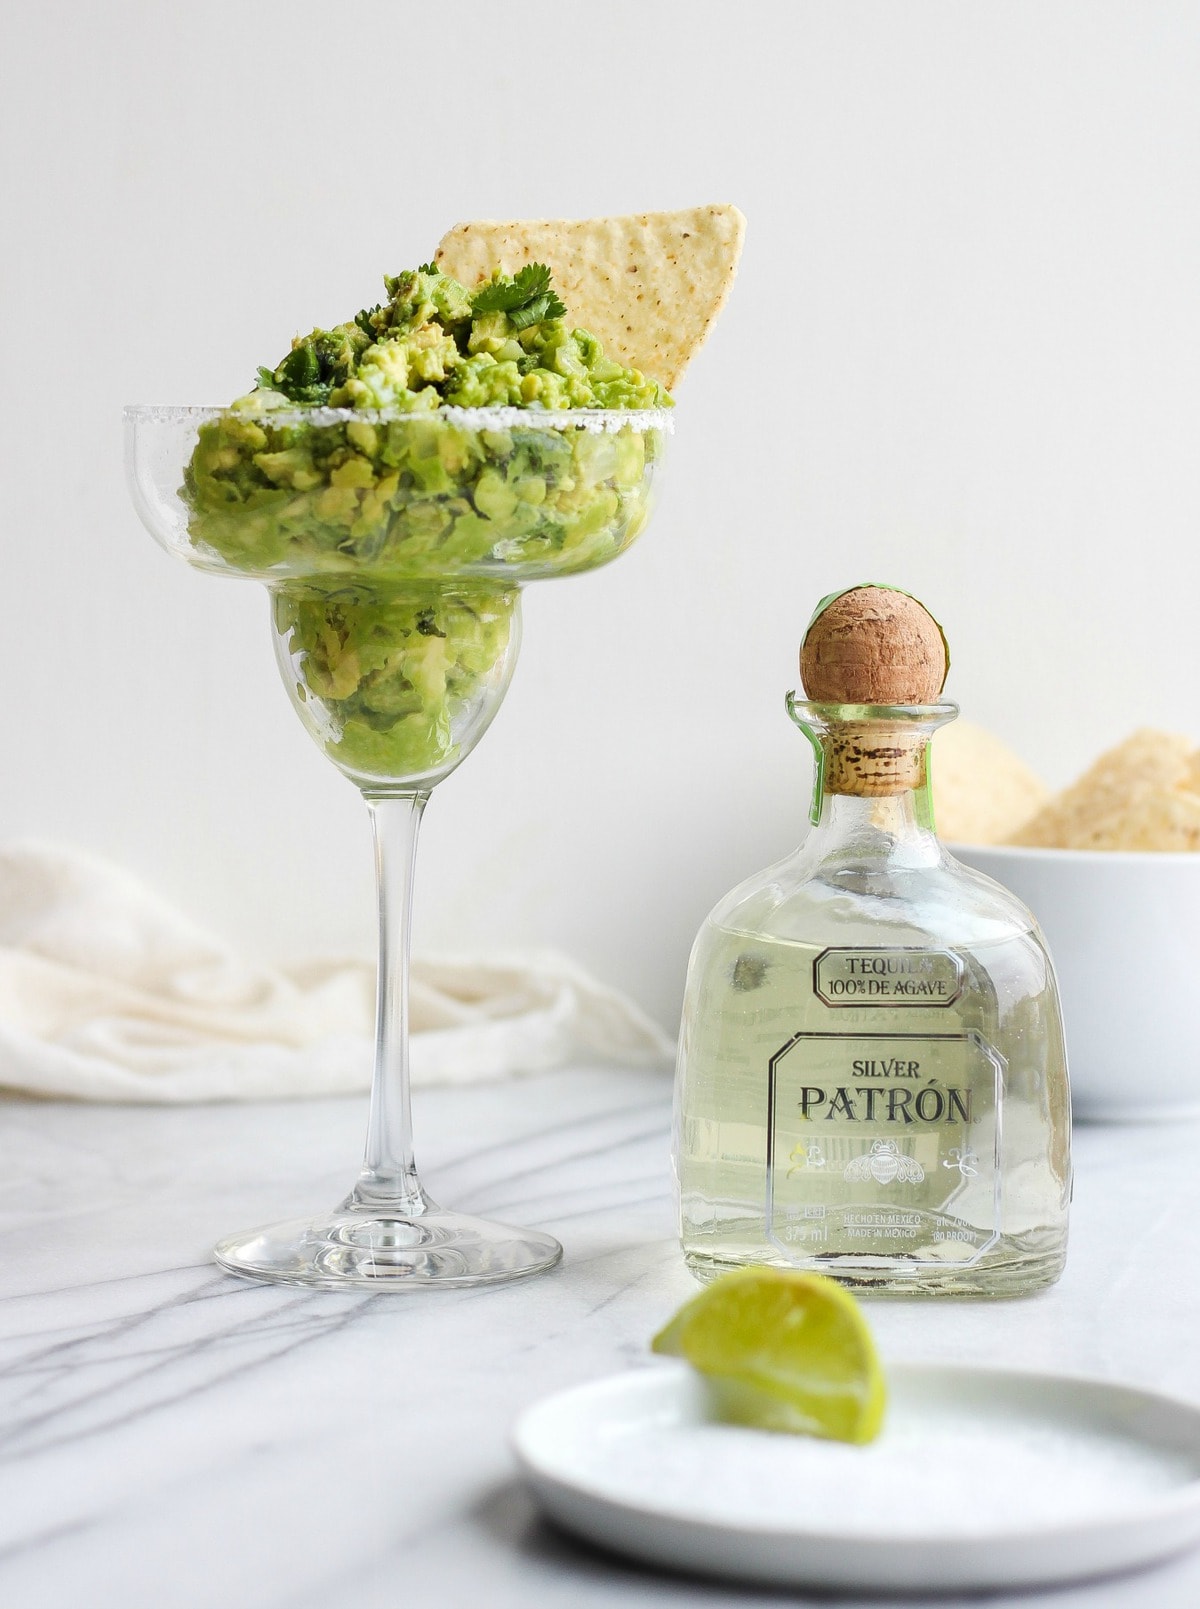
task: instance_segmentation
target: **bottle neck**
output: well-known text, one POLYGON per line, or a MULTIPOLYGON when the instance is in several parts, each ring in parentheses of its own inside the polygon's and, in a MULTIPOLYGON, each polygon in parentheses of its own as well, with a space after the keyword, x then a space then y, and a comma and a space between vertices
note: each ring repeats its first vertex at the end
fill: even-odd
POLYGON ((817 804, 819 814, 806 840, 806 851, 824 860, 838 860, 847 865, 876 865, 886 862, 894 866, 914 867, 937 864, 944 855, 923 797, 924 786, 889 796, 872 798, 821 791, 817 804))
POLYGON ((918 867, 936 864, 945 856, 935 831, 929 775, 929 743, 935 731, 958 713, 954 704, 931 706, 852 706, 804 703, 788 695, 788 713, 810 741, 817 764, 810 818, 814 826, 805 843, 805 858, 832 859, 847 867, 918 867))

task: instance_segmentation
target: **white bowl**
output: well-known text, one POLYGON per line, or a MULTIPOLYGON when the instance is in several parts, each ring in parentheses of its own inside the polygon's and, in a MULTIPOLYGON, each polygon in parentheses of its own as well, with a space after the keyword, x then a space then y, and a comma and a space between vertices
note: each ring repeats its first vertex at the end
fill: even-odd
POLYGON ((1189 1053, 1200 997, 1200 854, 1084 851, 952 844, 953 855, 1012 890, 1031 910, 1043 929, 1061 989, 1074 1112, 1083 1119, 1123 1121, 1159 1120, 1200 1115, 1200 1059, 1189 1053))

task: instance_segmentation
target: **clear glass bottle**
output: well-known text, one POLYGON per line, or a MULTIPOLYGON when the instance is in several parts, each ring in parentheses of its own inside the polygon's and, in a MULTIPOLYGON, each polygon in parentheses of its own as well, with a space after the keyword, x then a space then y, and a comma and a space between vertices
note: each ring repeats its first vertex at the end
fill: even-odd
POLYGON ((789 712, 812 743, 818 760, 811 829, 797 852, 735 889, 710 913, 690 959, 677 1074, 675 1153, 684 1257, 701 1280, 751 1262, 819 1269, 851 1285, 901 1294, 1017 1296, 1054 1282, 1064 1265, 1070 1187, 1070 1107, 1064 1043, 1053 967, 1033 917, 1009 891, 951 858, 935 834, 926 749, 935 730, 958 713, 954 704, 877 706, 806 703, 788 695, 789 712), (865 748, 883 760, 891 780, 866 793, 844 762, 865 748))

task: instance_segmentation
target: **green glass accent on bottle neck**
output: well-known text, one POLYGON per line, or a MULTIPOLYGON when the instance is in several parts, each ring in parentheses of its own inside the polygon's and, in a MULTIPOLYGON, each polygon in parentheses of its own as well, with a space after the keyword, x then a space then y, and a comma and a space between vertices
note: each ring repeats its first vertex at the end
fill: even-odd
MULTIPOLYGON (((929 706, 816 705, 798 698, 794 690, 785 695, 785 706, 790 719, 807 738, 814 754, 814 776, 809 818, 814 826, 820 824, 827 799, 828 741, 839 725, 869 721, 891 721, 908 726, 920 739, 920 776, 911 788, 903 789, 890 797, 912 795, 912 812, 916 826, 923 831, 937 835, 932 779, 932 738, 939 727, 956 718, 958 707, 948 701, 929 706)), ((889 798, 885 792, 874 798, 889 798)), ((864 796, 869 804, 872 796, 864 796)))

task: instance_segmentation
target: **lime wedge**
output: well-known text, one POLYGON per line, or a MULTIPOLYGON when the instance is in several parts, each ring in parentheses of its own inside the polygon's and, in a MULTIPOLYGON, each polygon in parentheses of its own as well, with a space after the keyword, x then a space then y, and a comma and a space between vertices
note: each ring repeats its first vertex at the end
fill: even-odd
POLYGON ((867 1324, 855 1299, 833 1280, 812 1273, 752 1266, 721 1277, 688 1301, 652 1341, 652 1351, 684 1358, 710 1382, 714 1409, 719 1418, 760 1428, 859 1443, 870 1442, 880 1430, 886 1399, 884 1378, 867 1324))

